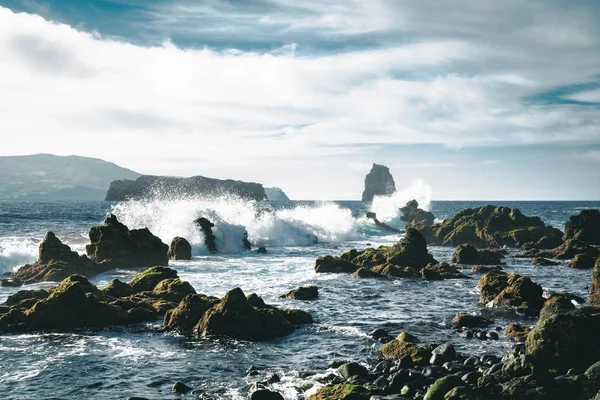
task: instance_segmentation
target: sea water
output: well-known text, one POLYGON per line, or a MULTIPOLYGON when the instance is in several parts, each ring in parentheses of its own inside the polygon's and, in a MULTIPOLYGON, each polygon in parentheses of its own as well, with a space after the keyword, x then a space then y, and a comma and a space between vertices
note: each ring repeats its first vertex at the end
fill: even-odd
MULTIPOLYGON (((472 279, 428 282, 420 279, 353 279, 345 274, 314 274, 315 259, 322 255, 338 255, 347 250, 395 243, 402 236, 382 231, 363 215, 368 211, 376 211, 379 219, 393 226, 403 227, 396 210, 414 196, 441 221, 467 207, 476 207, 490 202, 433 202, 428 191, 408 190, 386 199, 377 199, 370 207, 358 202, 315 202, 257 203, 233 199, 178 199, 121 202, 36 202, 0 201, 0 274, 37 260, 37 248, 47 231, 52 231, 74 250, 84 254, 90 226, 101 223, 110 212, 131 228, 147 227, 167 244, 175 236, 184 236, 193 244, 193 261, 173 261, 169 264, 200 293, 219 297, 238 286, 247 294, 255 291, 268 303, 278 306, 303 308, 314 316, 315 324, 300 327, 290 335, 273 341, 259 343, 188 336, 162 332, 160 320, 133 326, 67 334, 0 334, 0 398, 21 399, 118 399, 139 396, 155 399, 208 398, 245 399, 253 383, 275 372, 283 379, 273 387, 289 399, 303 399, 318 390, 320 375, 327 372, 327 362, 334 360, 351 360, 367 363, 376 361, 380 344, 367 335, 372 329, 383 328, 394 334, 407 330, 427 342, 450 342, 466 353, 505 352, 511 345, 507 340, 483 341, 462 339, 449 326, 450 319, 458 312, 481 312, 502 328, 515 319, 530 325, 536 321, 509 311, 481 308, 475 287, 480 274, 463 271, 472 279), (209 254, 193 221, 202 215, 214 222, 219 254, 209 254), (319 286, 319 300, 299 301, 278 297, 290 290, 303 285, 319 286), (266 246, 269 254, 263 255, 242 250, 241 242, 245 230, 254 246, 266 246), (179 380, 197 389, 196 394, 186 396, 171 394, 171 385, 179 380), (258 376, 246 376, 250 366, 259 370, 258 376)), ((590 271, 567 268, 534 266, 529 259, 507 258, 505 270, 529 276, 548 290, 566 290, 586 297, 591 278, 590 271)), ((549 225, 562 229, 569 217, 586 208, 600 208, 600 202, 491 202, 519 209, 526 215, 537 215, 549 225)), ((137 271, 123 269, 110 271, 91 280, 101 287, 116 277, 128 281, 137 271)), ((43 283, 20 288, 0 288, 0 303, 18 290, 48 287, 53 283, 43 283)), ((440 261, 449 261, 453 248, 430 247, 430 252, 440 261)))

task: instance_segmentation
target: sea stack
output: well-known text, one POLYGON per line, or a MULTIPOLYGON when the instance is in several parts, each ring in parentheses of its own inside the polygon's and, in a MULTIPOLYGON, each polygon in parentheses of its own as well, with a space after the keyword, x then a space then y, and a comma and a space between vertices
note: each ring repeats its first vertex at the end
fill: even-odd
POLYGON ((365 177, 365 188, 362 195, 362 202, 371 202, 375 196, 388 196, 396 192, 395 182, 390 172, 388 167, 382 165, 374 164, 371 170, 365 177))

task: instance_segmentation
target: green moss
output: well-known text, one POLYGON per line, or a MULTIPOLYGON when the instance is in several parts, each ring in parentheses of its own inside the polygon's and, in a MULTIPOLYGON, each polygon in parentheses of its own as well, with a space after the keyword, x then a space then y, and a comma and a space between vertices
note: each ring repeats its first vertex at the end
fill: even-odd
POLYGON ((348 384, 338 384, 336 385, 331 385, 323 387, 316 392, 316 393, 309 397, 309 400, 340 400, 349 399, 356 400, 363 399, 368 400, 373 395, 378 393, 376 389, 358 385, 348 384))
POLYGON ((431 356, 431 352, 429 350, 410 342, 403 342, 397 339, 395 339, 382 346, 381 353, 384 358, 390 360, 397 360, 407 355, 411 356, 414 363, 421 366, 427 364, 431 356))
POLYGON ((424 400, 443 400, 446 393, 456 387, 464 385, 464 383, 458 376, 454 375, 450 375, 436 380, 426 393, 424 400))

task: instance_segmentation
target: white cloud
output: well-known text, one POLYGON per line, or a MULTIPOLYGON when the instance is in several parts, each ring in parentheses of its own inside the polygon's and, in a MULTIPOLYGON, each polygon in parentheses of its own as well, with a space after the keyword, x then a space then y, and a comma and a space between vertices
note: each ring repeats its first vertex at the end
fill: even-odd
POLYGON ((576 101, 583 102, 600 103, 600 89, 595 89, 591 90, 583 91, 575 93, 565 97, 568 99, 576 101))
MULTIPOLYGON (((489 66, 493 50, 465 37, 442 39, 440 35, 377 48, 322 55, 300 55, 293 43, 267 53, 236 50, 180 49, 168 40, 160 46, 145 47, 109 39, 29 14, 17 14, 0 6, 0 116, 3 141, 0 155, 46 152, 92 156, 107 159, 141 172, 186 175, 198 174, 266 181, 257 171, 264 173, 264 165, 297 164, 298 170, 279 168, 272 170, 274 184, 293 192, 308 182, 288 177, 303 177, 311 167, 316 177, 325 172, 319 162, 336 158, 353 161, 339 167, 358 170, 376 160, 365 160, 361 152, 376 145, 439 144, 454 148, 521 143, 572 142, 598 141, 597 129, 600 119, 592 110, 527 106, 521 99, 566 78, 555 79, 554 65, 535 73, 529 67, 460 73, 470 66, 489 66)), ((304 11, 321 14, 320 18, 289 17, 287 29, 321 29, 346 34, 402 29, 409 18, 384 1, 370 2, 334 3, 320 11, 321 1, 303 2, 304 11)), ((333 183, 333 191, 348 194, 349 176, 333 183)), ((454 164, 424 161, 417 164, 424 168, 447 167, 454 164)), ((294 5, 289 0, 276 0, 282 7, 294 5)), ((261 21, 267 26, 278 13, 261 21)), ((351 189, 359 192, 362 178, 351 189)), ((578 37, 570 29, 563 34, 578 37)), ((551 45, 565 45, 562 39, 551 45)))

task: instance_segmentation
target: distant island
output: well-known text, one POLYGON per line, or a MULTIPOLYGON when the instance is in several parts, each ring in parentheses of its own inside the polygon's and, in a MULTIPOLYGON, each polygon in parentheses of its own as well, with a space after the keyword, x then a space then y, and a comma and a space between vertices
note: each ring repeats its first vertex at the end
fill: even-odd
POLYGON ((100 159, 76 156, 60 156, 49 154, 36 154, 21 156, 0 156, 0 199, 19 200, 103 200, 112 181, 122 179, 137 179, 141 174, 100 159))

